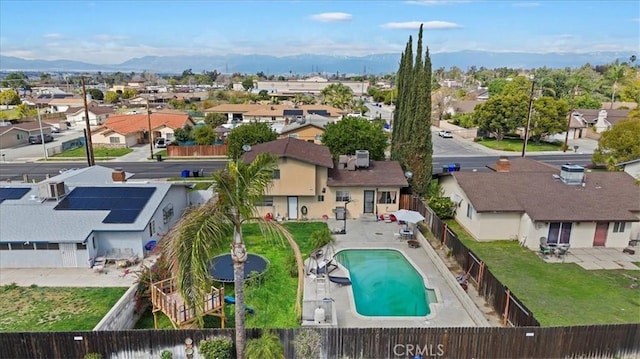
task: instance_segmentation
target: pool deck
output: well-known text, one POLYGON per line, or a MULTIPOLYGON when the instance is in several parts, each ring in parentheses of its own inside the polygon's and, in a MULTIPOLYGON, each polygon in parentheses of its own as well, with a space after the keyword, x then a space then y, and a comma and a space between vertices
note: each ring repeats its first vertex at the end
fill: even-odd
MULTIPOLYGON (((336 253, 344 249, 390 249, 400 251, 425 279, 425 286, 436 290, 438 303, 430 306, 432 313, 425 317, 365 317, 356 313, 351 286, 341 286, 327 281, 324 289, 317 287, 321 286, 313 276, 308 276, 305 281, 304 301, 308 301, 332 298, 336 309, 337 327, 354 327, 463 327, 490 326, 484 315, 459 285, 454 276, 421 234, 415 230, 416 238, 420 243, 420 248, 409 248, 406 240, 400 239, 399 232, 400 226, 396 223, 388 223, 370 218, 347 220, 346 234, 334 235, 336 239, 334 246, 336 253)), ((343 221, 328 220, 329 229, 343 228, 343 221)), ((331 273, 332 276, 346 276, 344 267, 340 266, 337 270, 331 273)))

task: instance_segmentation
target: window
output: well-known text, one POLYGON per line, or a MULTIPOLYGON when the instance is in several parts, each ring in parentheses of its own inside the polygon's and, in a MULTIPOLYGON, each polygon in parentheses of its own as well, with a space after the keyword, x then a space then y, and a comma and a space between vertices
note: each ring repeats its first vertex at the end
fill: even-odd
POLYGON ((467 207, 467 211, 466 215, 469 219, 473 219, 473 207, 468 202, 467 207))
POLYGON ((174 213, 173 205, 171 204, 167 204, 163 209, 163 223, 168 223, 172 217, 173 217, 174 213))
POLYGON ((347 191, 337 191, 336 194, 336 202, 346 202, 350 200, 350 193, 347 191))
POLYGON ((79 250, 84 250, 88 249, 86 247, 86 243, 76 243, 76 249, 79 250))
POLYGON ((33 250, 34 248, 34 244, 29 242, 14 242, 12 243, 11 244, 11 250, 33 250))
POLYGON ((7 243, 0 243, 0 250, 9 250, 9 244, 7 243))
POLYGON ((321 134, 317 134, 316 136, 315 134, 315 140, 321 142, 322 140, 322 136, 321 134))
POLYGON ((151 220, 149 223, 149 235, 152 236, 154 235, 156 231, 155 224, 155 220, 151 220))
POLYGON ((273 197, 271 196, 264 196, 262 199, 262 201, 257 203, 256 206, 268 207, 273 206, 273 197))
POLYGON ((381 191, 379 192, 378 193, 378 203, 381 204, 395 204, 396 202, 396 191, 381 191))
POLYGON ((318 195, 317 198, 318 202, 324 202, 324 195, 318 195))
POLYGON ((549 228, 547 239, 547 243, 562 244, 569 244, 572 226, 572 223, 568 222, 551 222, 549 228))
POLYGON ((57 243, 39 242, 35 242, 36 250, 58 250, 59 248, 59 244, 57 243))
POLYGON ((625 231, 625 226, 626 222, 614 222, 613 231, 615 233, 621 233, 625 231))
POLYGON ((281 172, 280 174, 280 169, 275 169, 273 172, 273 179, 280 179, 280 178, 281 172))
POLYGON ((109 137, 110 143, 113 144, 119 144, 120 142, 120 138, 118 137, 112 136, 114 137, 109 137))
POLYGON ((16 136, 17 140, 21 140, 26 137, 25 136, 23 133, 18 133, 16 136))
POLYGON ((300 136, 297 134, 290 134, 289 137, 292 138, 296 139, 300 136))

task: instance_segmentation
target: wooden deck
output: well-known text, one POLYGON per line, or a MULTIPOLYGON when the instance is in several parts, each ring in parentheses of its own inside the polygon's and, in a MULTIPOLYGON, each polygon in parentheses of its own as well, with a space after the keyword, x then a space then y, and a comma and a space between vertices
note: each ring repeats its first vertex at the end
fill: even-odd
MULTIPOLYGON (((176 329, 187 327, 196 321, 193 309, 187 307, 177 288, 177 280, 176 277, 153 283, 151 287, 151 300, 153 307, 154 321, 154 325, 157 330, 157 312, 162 312, 169 318, 176 329)), ((202 311, 204 315, 213 315, 221 318, 222 328, 224 328, 225 319, 224 308, 224 288, 217 289, 212 286, 210 293, 205 296, 204 307, 202 311)))

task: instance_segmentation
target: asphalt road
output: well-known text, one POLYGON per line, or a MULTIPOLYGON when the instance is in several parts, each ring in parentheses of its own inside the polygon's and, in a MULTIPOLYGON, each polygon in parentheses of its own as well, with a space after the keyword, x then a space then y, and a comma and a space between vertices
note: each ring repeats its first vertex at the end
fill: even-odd
MULTIPOLYGON (((136 162, 98 162, 96 164, 111 168, 120 168, 127 172, 134 173, 134 179, 151 179, 180 177, 182 170, 198 171, 202 169, 205 176, 223 167, 227 161, 221 160, 205 160, 201 161, 189 160, 190 161, 136 162)), ((46 162, 17 163, 0 163, 0 185, 7 181, 23 181, 24 176, 27 176, 29 181, 39 181, 49 176, 56 176, 61 169, 80 168, 87 167, 85 162, 46 162)), ((470 157, 434 156, 433 164, 435 173, 442 173, 442 166, 452 163, 459 163, 462 171, 486 171, 486 165, 495 163, 500 156, 496 155, 487 155, 470 157)), ((567 163, 586 165, 590 163, 591 155, 570 153, 565 155, 536 155, 527 157, 558 166, 567 163)))

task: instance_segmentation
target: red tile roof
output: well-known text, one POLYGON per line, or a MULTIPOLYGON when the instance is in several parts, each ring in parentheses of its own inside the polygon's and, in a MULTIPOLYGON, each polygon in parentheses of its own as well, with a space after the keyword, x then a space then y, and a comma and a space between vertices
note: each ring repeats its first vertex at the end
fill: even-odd
POLYGON ((295 159, 316 165, 329 168, 333 168, 333 162, 331 154, 328 147, 289 137, 281 139, 259 144, 252 146, 251 151, 245 153, 243 157, 245 162, 251 162, 259 153, 266 152, 279 157, 283 157, 295 159))
MULTIPOLYGON (((103 126, 116 132, 124 135, 141 131, 148 131, 149 129, 147 114, 136 114, 132 115, 112 115, 106 120, 103 126)), ((186 113, 171 113, 153 112, 151 115, 151 126, 152 130, 160 129, 166 127, 173 129, 183 128, 187 124, 194 126, 193 122, 186 113)))
POLYGON ((407 187, 408 183, 405 177, 404 172, 397 161, 370 161, 370 168, 359 168, 353 171, 345 169, 334 168, 329 170, 327 184, 329 187, 346 186, 365 186, 369 187, 378 186, 388 186, 407 187))

